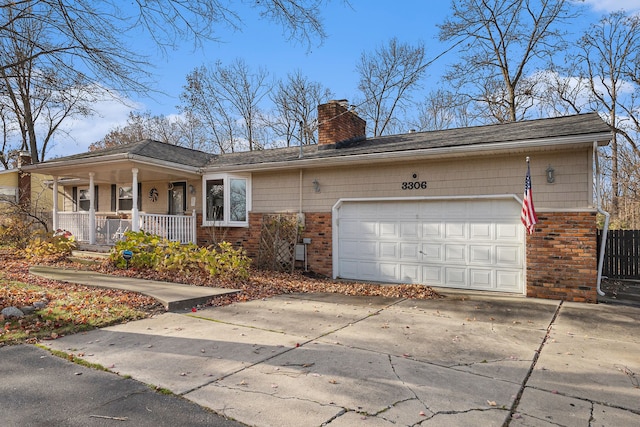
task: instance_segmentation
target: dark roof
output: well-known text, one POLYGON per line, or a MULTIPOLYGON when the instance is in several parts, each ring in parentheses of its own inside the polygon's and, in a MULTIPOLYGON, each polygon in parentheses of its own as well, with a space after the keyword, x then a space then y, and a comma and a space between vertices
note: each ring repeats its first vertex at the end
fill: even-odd
MULTIPOLYGON (((424 132, 415 132, 397 135, 383 136, 327 146, 303 146, 303 158, 308 159, 337 157, 362 154, 389 153, 393 152, 458 147, 499 143, 520 142, 525 146, 535 140, 539 140, 606 133, 610 133, 610 127, 595 113, 585 114, 517 122, 424 132)), ((300 159, 300 147, 295 147, 225 154, 213 157, 207 166, 214 168, 217 167, 239 165, 252 165, 294 161, 300 159)))
POLYGON ((124 154, 131 156, 138 156, 164 162, 169 162, 194 167, 204 167, 215 155, 208 153, 154 140, 147 139, 138 142, 120 145, 114 147, 53 159, 51 160, 57 162, 71 160, 89 159, 107 156, 111 155, 124 154))

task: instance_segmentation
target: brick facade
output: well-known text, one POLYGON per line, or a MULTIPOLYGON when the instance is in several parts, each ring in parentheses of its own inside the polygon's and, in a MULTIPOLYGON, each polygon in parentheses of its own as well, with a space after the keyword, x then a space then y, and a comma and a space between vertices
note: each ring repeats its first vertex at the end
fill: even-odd
MULTIPOLYGON (((597 302, 596 286, 597 270, 596 212, 554 212, 552 213, 539 213, 535 233, 526 237, 526 296, 531 297, 593 303, 597 302)), ((308 267, 310 271, 330 277, 333 271, 332 256, 332 218, 330 212, 324 213, 305 213, 305 227, 300 238, 311 238, 311 244, 307 247, 308 267)), ((198 245, 209 245, 219 241, 228 241, 235 247, 243 247, 250 258, 257 260, 263 213, 250 213, 248 228, 218 228, 198 226, 198 245)), ((198 225, 203 219, 198 213, 198 225)))
MULTIPOLYGON (((300 238, 311 238, 311 244, 307 246, 308 269, 321 275, 332 276, 332 226, 331 213, 305 213, 305 227, 300 238)), ((202 215, 197 213, 197 241, 199 245, 204 246, 215 244, 216 242, 227 241, 237 248, 242 246, 250 258, 257 259, 258 255, 263 213, 249 213, 249 227, 201 227, 202 215)))
POLYGON ((526 256, 527 296, 532 297, 581 302, 596 303, 597 259, 596 212, 554 212, 552 213, 539 213, 535 233, 526 237, 526 256))

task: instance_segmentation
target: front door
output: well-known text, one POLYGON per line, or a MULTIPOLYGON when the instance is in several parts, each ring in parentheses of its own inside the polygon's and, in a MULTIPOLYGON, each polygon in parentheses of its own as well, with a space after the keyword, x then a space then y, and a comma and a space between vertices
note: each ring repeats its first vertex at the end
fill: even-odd
POLYGON ((183 215, 186 210, 186 182, 173 182, 169 187, 169 215, 183 215))

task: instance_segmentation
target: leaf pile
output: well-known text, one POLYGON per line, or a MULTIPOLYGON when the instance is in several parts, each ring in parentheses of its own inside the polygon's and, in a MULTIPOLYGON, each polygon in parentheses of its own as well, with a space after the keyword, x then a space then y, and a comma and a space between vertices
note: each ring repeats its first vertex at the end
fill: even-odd
MULTIPOLYGON (((131 292, 58 282, 29 274, 30 263, 13 250, 0 249, 0 309, 9 306, 23 307, 46 299, 47 307, 21 319, 0 319, 0 346, 4 342, 16 342, 50 338, 89 329, 146 317, 163 309, 153 298, 131 292)), ((240 302, 266 298, 282 294, 301 293, 336 293, 355 296, 378 296, 392 298, 435 299, 441 297, 428 286, 403 284, 389 285, 336 281, 320 276, 307 275, 297 272, 293 274, 252 269, 248 279, 231 281, 213 278, 207 274, 182 274, 174 272, 160 272, 149 269, 116 269, 108 260, 99 265, 89 266, 51 258, 40 258, 38 263, 78 269, 90 269, 107 274, 203 286, 240 289, 241 293, 214 298, 208 305, 219 306, 240 302)))
POLYGON ((160 310, 162 306, 152 298, 132 292, 110 289, 104 289, 55 281, 28 274, 29 265, 27 261, 8 250, 2 249, 0 253, 0 309, 11 306, 19 308, 32 305, 37 302, 45 302, 47 306, 19 319, 0 317, 0 345, 19 342, 34 342, 40 339, 51 338, 146 317, 160 310))

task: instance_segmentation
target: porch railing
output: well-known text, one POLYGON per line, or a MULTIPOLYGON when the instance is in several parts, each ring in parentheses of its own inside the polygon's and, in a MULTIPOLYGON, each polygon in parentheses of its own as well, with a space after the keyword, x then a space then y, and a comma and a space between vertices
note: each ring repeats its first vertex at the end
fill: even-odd
POLYGON ((189 216, 185 215, 169 215, 147 214, 140 214, 140 229, 167 239, 171 241, 178 241, 184 244, 192 242, 196 244, 196 218, 195 213, 189 216))
MULTIPOLYGON (((196 242, 196 216, 194 212, 192 215, 172 215, 140 214, 139 229, 154 234, 172 241, 178 241, 182 243, 196 242)), ((95 232, 96 244, 111 245, 122 238, 125 232, 133 229, 132 220, 116 218, 103 214, 95 214, 96 228, 95 232)), ((72 233, 77 241, 84 242, 89 242, 89 212, 58 212, 58 227, 72 233)))

